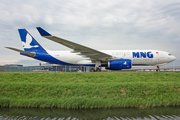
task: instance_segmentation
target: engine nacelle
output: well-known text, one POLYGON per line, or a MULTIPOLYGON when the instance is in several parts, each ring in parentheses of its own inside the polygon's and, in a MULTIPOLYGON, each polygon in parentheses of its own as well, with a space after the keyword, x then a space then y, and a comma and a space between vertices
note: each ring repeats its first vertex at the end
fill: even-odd
POLYGON ((114 60, 108 62, 108 67, 106 67, 106 69, 115 70, 128 69, 130 69, 132 66, 132 61, 129 59, 118 59, 114 60))

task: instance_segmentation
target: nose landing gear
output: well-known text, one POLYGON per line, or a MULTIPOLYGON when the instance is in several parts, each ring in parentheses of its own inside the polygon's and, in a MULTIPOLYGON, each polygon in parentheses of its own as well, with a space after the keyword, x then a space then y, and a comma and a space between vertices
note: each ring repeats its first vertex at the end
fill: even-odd
POLYGON ((156 71, 159 72, 160 71, 160 67, 158 65, 156 71))

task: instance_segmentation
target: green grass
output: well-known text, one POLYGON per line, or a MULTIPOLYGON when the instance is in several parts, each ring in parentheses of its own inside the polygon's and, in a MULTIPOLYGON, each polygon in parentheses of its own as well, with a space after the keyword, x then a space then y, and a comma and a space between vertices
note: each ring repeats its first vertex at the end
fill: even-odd
POLYGON ((176 106, 180 105, 180 72, 103 72, 99 73, 0 73, 0 107, 39 107, 43 108, 47 107, 70 108, 106 108, 129 107, 136 107, 141 108, 163 106, 176 106))

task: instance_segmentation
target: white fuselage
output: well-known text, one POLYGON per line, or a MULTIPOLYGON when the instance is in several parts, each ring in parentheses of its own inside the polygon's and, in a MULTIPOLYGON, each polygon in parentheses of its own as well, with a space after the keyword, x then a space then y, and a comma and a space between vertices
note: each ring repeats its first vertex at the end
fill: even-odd
MULTIPOLYGON (((104 53, 106 53, 113 56, 116 59, 128 59, 132 60, 132 65, 139 66, 148 65, 153 66, 164 65, 175 60, 176 58, 176 57, 167 52, 163 51, 155 50, 98 50, 104 53)), ((51 51, 47 50, 48 53, 53 57, 57 59, 66 63, 81 65, 92 65, 96 64, 94 63, 90 60, 88 60, 88 58, 83 57, 79 55, 76 54, 78 53, 71 53, 71 51, 51 51)))

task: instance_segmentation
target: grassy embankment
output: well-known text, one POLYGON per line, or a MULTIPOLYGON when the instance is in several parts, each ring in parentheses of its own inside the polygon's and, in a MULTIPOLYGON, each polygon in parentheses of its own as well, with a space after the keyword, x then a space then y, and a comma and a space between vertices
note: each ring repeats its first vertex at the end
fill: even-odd
POLYGON ((105 72, 106 73, 100 72, 102 73, 0 73, 0 106, 3 107, 48 107, 71 108, 106 108, 129 107, 141 107, 139 108, 162 106, 176 106, 180 105, 180 72, 109 72, 111 73, 105 72))

